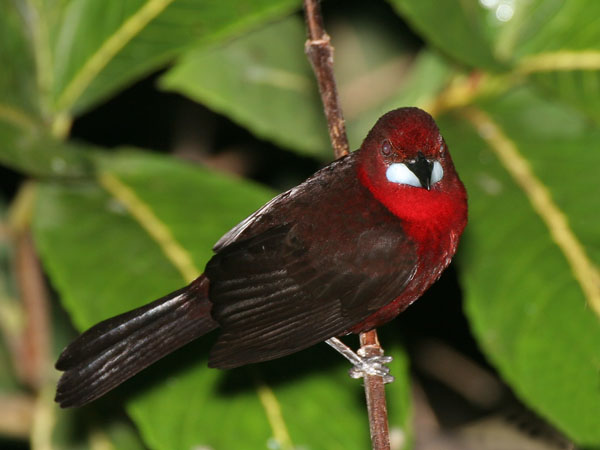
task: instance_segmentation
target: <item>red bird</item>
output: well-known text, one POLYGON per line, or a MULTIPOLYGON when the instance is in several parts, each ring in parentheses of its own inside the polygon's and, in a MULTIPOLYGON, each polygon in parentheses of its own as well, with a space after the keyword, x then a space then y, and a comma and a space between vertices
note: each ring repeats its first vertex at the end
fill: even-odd
POLYGON ((202 274, 189 285, 147 305, 99 323, 85 332, 65 349, 55 367, 64 372, 58 384, 56 399, 63 407, 83 405, 104 394, 152 363, 185 344, 217 328, 220 334, 210 353, 209 366, 224 369, 278 358, 338 336, 366 331, 390 321, 425 292, 449 264, 467 221, 466 191, 455 170, 447 147, 432 117, 418 108, 402 108, 384 114, 368 134, 360 149, 330 164, 296 187, 277 196, 222 237, 213 248, 215 253, 202 274))

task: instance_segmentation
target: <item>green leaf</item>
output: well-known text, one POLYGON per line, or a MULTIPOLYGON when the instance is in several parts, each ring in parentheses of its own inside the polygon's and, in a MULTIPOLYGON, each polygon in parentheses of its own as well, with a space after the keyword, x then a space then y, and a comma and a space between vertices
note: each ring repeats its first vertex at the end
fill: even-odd
MULTIPOLYGON (((585 62, 589 58, 584 54, 576 54, 570 69, 565 70, 548 68, 540 71, 531 73, 530 78, 534 83, 538 84, 550 94, 553 95, 584 112, 599 125, 600 123, 600 70, 581 70, 577 67, 585 62)), ((598 62, 597 64, 600 68, 600 48, 597 53, 598 62)), ((561 56, 557 54, 556 61, 560 60, 561 56)))
POLYGON ((600 30, 594 24, 593 18, 600 14, 600 4, 592 0, 576 0, 567 2, 557 2, 552 8, 547 1, 543 7, 546 12, 543 16, 539 14, 540 22, 534 33, 532 27, 515 42, 514 49, 515 58, 518 62, 518 71, 528 75, 532 81, 570 104, 575 106, 586 113, 598 123, 600 122, 600 30))
POLYGON ((392 6, 426 39, 432 44, 457 60, 474 67, 482 67, 490 69, 497 69, 501 67, 500 63, 494 57, 492 46, 492 31, 486 19, 488 14, 478 1, 458 2, 454 0, 389 0, 392 6))
MULTIPOLYGON (((537 53, 539 49, 533 49, 542 42, 546 42, 548 38, 539 38, 550 28, 552 22, 556 22, 563 31, 570 30, 575 21, 568 10, 579 10, 579 15, 588 10, 582 3, 591 4, 594 0, 576 0, 572 2, 552 2, 544 0, 533 0, 525 2, 517 2, 508 0, 486 1, 420 0, 389 0, 396 10, 423 35, 430 43, 455 59, 475 68, 496 71, 506 67, 527 53, 537 53)), ((556 28, 549 33, 553 36, 552 42, 567 43, 564 34, 555 34, 556 28)), ((593 41, 588 34, 588 41, 593 41)))
POLYGON ((326 159, 332 158, 326 124, 312 70, 304 54, 305 30, 300 18, 293 16, 257 30, 227 44, 209 47, 201 46, 185 54, 181 61, 161 79, 161 88, 178 92, 229 116, 261 137, 269 139, 283 146, 326 159))
POLYGON ((34 62, 26 31, 22 24, 21 18, 15 2, 3 1, 0 11, 0 67, 4 68, 0 72, 0 121, 23 116, 34 116, 38 114, 37 91, 34 62))
POLYGON ((546 2, 542 0, 537 0, 528 5, 524 6, 525 10, 520 25, 520 34, 510 49, 518 58, 527 55, 536 55, 540 53, 557 52, 566 50, 573 51, 584 51, 592 49, 598 50, 600 46, 599 38, 600 33, 593 20, 600 12, 600 4, 593 0, 573 0, 566 2, 546 2))
MULTIPOLYGON (((83 329, 105 318, 137 306, 182 286, 189 275, 182 275, 190 266, 199 273, 211 254, 211 246, 222 234, 271 197, 272 193, 250 183, 232 179, 169 159, 140 153, 127 152, 102 161, 100 179, 103 189, 92 183, 44 183, 40 185, 33 232, 45 266, 66 307, 78 328, 83 329), (165 250, 167 243, 183 252, 184 264, 165 250), (163 227, 163 240, 156 240, 156 226, 163 227)), ((285 446, 287 436, 296 445, 306 442, 313 448, 321 448, 320 441, 332 442, 331 448, 364 448, 368 442, 368 424, 363 403, 356 400, 361 384, 348 380, 346 363, 339 358, 335 369, 321 372, 312 355, 325 352, 327 361, 337 357, 323 344, 298 355, 264 365, 225 372, 208 369, 205 364, 212 337, 206 337, 167 358, 127 384, 128 410, 138 425, 146 442, 153 448, 186 449, 201 445, 210 445, 214 448, 263 448, 275 438, 285 446), (284 427, 267 417, 278 417, 278 407, 282 412, 284 427), (324 428, 322 434, 314 434, 314 427, 324 428), (346 428, 345 423, 354 423, 353 430, 346 428), (322 426, 337 417, 331 426, 322 426)), ((394 425, 402 428, 407 436, 408 398, 406 359, 398 349, 394 371, 399 380, 390 390, 398 403, 390 407, 394 425)))
POLYGON ((53 58, 54 62, 54 97, 57 111, 80 112, 136 79, 162 66, 187 46, 195 42, 220 39, 237 34, 252 26, 289 12, 298 6, 298 0, 231 0, 216 2, 204 0, 132 0, 125 2, 118 0, 72 0, 66 9, 54 40, 53 58))
POLYGON ((595 178, 584 175, 585 170, 600 165, 600 154, 589 150, 600 137, 600 129, 593 127, 574 111, 538 97, 526 90, 519 90, 500 98, 491 99, 464 113, 471 126, 459 117, 445 115, 440 124, 469 193, 470 223, 461 247, 460 260, 469 317, 474 331, 486 353, 518 395, 528 404, 564 431, 580 445, 600 446, 600 391, 597 386, 600 367, 600 323, 598 319, 598 285, 594 283, 600 258, 594 215, 600 208, 598 196, 590 195, 596 188, 595 178))
MULTIPOLYGON (((15 169, 37 174, 51 173, 51 160, 58 155, 45 153, 46 142, 39 136, 44 135, 40 107, 42 102, 40 80, 36 79, 33 45, 34 37, 29 29, 23 26, 23 16, 28 14, 28 7, 17 2, 5 1, 0 8, 0 66, 4 68, 0 72, 0 163, 5 164, 15 169)), ((29 20, 34 24, 36 15, 28 15, 29 20)))
MULTIPOLYGON (((361 449, 369 447, 369 428, 361 383, 348 377, 348 364, 324 344, 280 360, 247 368, 236 369, 225 373, 207 369, 205 358, 177 378, 177 383, 171 382, 167 388, 159 387, 138 400, 134 400, 128 408, 133 418, 140 424, 142 433, 151 447, 157 449, 186 449, 205 446, 216 449, 296 448, 313 449, 361 449), (273 414, 282 421, 283 426, 274 421, 270 424, 267 414, 273 414), (276 434, 283 435, 286 439, 276 439, 276 434), (330 368, 333 359, 337 364, 330 368), (165 413, 156 415, 157 410, 165 413)), ((397 342, 385 351, 394 357, 391 369, 397 380, 386 387, 391 428, 397 436, 402 436, 404 444, 401 448, 409 448, 411 443, 408 362, 397 342)))
MULTIPOLYGON (((452 57, 477 69, 497 71, 514 69, 517 75, 525 75, 536 84, 581 110, 600 124, 600 28, 595 25, 594 17, 600 15, 600 3, 593 0, 575 0, 567 2, 554 2, 542 0, 519 2, 501 0, 497 1, 464 2, 428 0, 390 0, 402 15, 420 31, 426 39, 452 57)), ((512 85, 516 79, 508 79, 512 85)))
POLYGON ((168 159, 133 152, 125 152, 112 159, 106 159, 101 170, 121 183, 121 188, 132 190, 138 201, 133 207, 150 205, 157 222, 139 223, 132 214, 121 191, 109 193, 94 183, 65 184, 48 182, 41 185, 34 222, 37 244, 54 283, 62 295, 62 300, 80 329, 86 328, 99 320, 148 301, 178 287, 185 282, 184 277, 144 227, 167 226, 175 242, 188 253, 199 274, 210 256, 212 244, 227 230, 271 197, 269 192, 256 186, 216 175, 203 169, 186 166, 168 159), (147 280, 142 274, 152 274, 147 280))
MULTIPOLYGON (((186 53, 179 63, 160 80, 164 89, 176 91, 227 115, 259 136, 273 141, 282 146, 326 160, 331 160, 331 149, 321 102, 318 96, 311 69, 302 50, 305 39, 304 28, 297 17, 291 17, 242 37, 228 44, 209 47, 202 46, 186 53)), ((336 42, 336 63, 342 68, 338 82, 339 92, 345 115, 351 148, 357 148, 380 115, 399 106, 429 103, 448 80, 450 68, 443 58, 431 51, 423 51, 412 63, 407 43, 398 42, 392 31, 362 17, 363 21, 343 23, 345 31, 336 42), (360 42, 361 46, 356 49, 355 42, 360 42)))
POLYGON ((51 177, 78 177, 89 176, 93 171, 93 155, 99 151, 90 146, 74 142, 64 143, 46 134, 39 124, 31 123, 12 123, 0 121, 0 163, 7 166, 32 176, 51 177))

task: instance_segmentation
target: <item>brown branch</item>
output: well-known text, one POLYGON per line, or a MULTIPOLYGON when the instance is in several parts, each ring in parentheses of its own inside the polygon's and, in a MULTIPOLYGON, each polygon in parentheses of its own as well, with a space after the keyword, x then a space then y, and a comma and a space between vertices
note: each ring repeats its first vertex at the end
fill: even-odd
POLYGON ((22 333, 18 369, 20 377, 26 384, 37 390, 41 389, 47 378, 47 371, 50 366, 50 320, 49 301, 41 266, 36 253, 31 236, 28 230, 19 233, 16 240, 16 271, 24 315, 26 319, 25 326, 22 333))
POLYGON ((333 48, 330 43, 330 38, 324 30, 318 0, 305 0, 304 4, 306 21, 308 30, 308 39, 305 45, 305 51, 315 73, 327 120, 330 137, 336 158, 349 154, 349 148, 344 121, 339 101, 333 70, 333 48))
POLYGON ((35 411, 35 400, 34 396, 23 394, 2 393, 0 396, 0 435, 17 439, 25 440, 30 436, 33 424, 35 411))
POLYGON ((15 280, 18 291, 19 304, 15 302, 14 310, 18 318, 13 324, 5 327, 15 368, 20 381, 38 392, 47 380, 50 359, 51 339, 49 299, 43 274, 32 239, 30 230, 32 214, 36 196, 35 183, 26 181, 21 187, 10 208, 6 224, 6 234, 5 238, 14 249, 14 266, 15 280))
MULTIPOLYGON (((316 76, 328 124, 330 137, 336 158, 349 154, 349 148, 342 111, 339 102, 333 70, 333 48, 330 43, 330 37, 325 33, 318 0, 304 0, 305 15, 308 31, 308 39, 305 45, 305 49, 316 76)), ((364 374, 364 381, 370 428, 371 441, 374 450, 390 450, 390 445, 387 410, 383 377, 364 374)), ((379 344, 376 329, 360 334, 361 349, 360 353, 362 357, 383 356, 383 350, 379 344)))
MULTIPOLYGON (((385 394, 384 382, 382 377, 374 375, 364 374, 364 384, 369 420, 371 441, 374 450, 390 450, 390 444, 387 408, 385 394)), ((367 358, 377 356, 383 356, 384 352, 379 342, 376 330, 374 329, 360 334, 360 356, 367 358)))

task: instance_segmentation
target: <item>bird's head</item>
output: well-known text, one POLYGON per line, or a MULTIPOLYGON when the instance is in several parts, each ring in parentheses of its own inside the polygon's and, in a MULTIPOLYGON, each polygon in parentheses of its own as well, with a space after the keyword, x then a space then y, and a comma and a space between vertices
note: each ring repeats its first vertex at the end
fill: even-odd
POLYGON ((382 116, 368 134, 361 147, 359 156, 359 176, 361 180, 377 198, 396 214, 398 210, 407 216, 435 214, 435 208, 442 208, 447 196, 454 196, 457 202, 466 203, 466 194, 455 170, 446 144, 433 118, 427 113, 417 108, 408 107, 394 110, 382 116))

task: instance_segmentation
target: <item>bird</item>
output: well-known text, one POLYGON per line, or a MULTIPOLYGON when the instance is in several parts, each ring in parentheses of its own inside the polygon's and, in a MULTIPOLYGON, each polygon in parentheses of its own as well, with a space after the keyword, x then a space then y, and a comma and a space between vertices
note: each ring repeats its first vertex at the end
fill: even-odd
POLYGON ((57 385, 56 400, 62 407, 82 406, 98 398, 161 358, 189 342, 218 329, 219 334, 209 353, 208 367, 227 369, 284 357, 324 341, 333 345, 344 335, 364 332, 389 322, 423 294, 440 276, 451 260, 467 222, 467 192, 456 171, 447 146, 433 118, 417 107, 403 107, 383 114, 368 133, 359 149, 331 163, 297 186, 278 195, 225 234, 213 247, 214 254, 201 274, 190 284, 146 305, 101 322, 87 330, 66 347, 56 362, 56 368, 63 373, 57 385))

